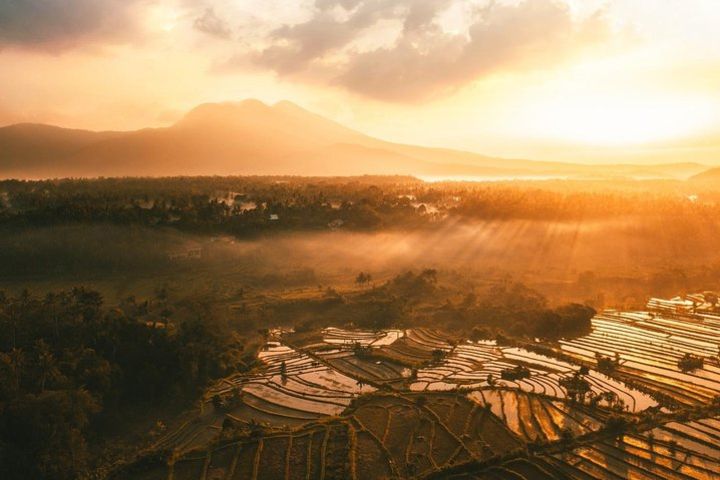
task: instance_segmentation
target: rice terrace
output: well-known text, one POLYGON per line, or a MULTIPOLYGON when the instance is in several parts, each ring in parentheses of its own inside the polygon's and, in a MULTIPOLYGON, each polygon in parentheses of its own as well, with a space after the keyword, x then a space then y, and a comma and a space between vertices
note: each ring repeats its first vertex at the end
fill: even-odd
POLYGON ((720 469, 720 313, 716 294, 706 293, 668 300, 651 299, 645 311, 605 311, 592 318, 592 333, 570 341, 520 343, 485 339, 468 340, 438 329, 372 330, 328 328, 317 331, 269 330, 258 356, 261 362, 256 371, 223 378, 208 390, 199 407, 182 425, 164 435, 137 460, 113 478, 174 479, 442 478, 525 479, 713 479, 720 469))

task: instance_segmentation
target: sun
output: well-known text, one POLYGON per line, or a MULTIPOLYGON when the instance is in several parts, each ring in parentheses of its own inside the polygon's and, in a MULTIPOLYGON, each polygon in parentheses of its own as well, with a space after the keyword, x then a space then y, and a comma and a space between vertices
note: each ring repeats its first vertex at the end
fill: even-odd
POLYGON ((180 11, 172 5, 157 4, 148 7, 145 18, 149 30, 152 31, 157 30, 162 32, 169 33, 175 30, 181 20, 182 15, 180 11))
POLYGON ((697 134, 712 123, 715 113, 712 101, 701 97, 664 95, 660 96, 630 95, 618 93, 611 93, 603 95, 583 96, 570 95, 539 102, 530 109, 528 131, 535 136, 568 142, 604 146, 634 145, 682 138, 697 134))

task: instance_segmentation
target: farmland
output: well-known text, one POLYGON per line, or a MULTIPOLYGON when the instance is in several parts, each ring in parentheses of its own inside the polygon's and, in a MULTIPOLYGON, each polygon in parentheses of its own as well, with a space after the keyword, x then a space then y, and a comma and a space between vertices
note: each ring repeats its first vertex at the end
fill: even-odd
POLYGON ((422 476, 474 460, 481 460, 510 453, 522 448, 523 442, 487 409, 462 396, 440 395, 429 397, 386 395, 370 395, 342 417, 323 422, 315 422, 295 431, 270 433, 236 442, 229 442, 209 450, 195 450, 168 465, 154 465, 145 478, 209 478, 253 478, 264 479, 287 478, 381 478, 422 476))
POLYGON ((117 471, 116 478, 179 479, 373 478, 592 479, 648 478, 657 479, 714 479, 720 471, 720 413, 717 348, 720 338, 720 319, 711 307, 698 300, 692 310, 664 310, 655 298, 644 312, 603 311, 592 319, 592 333, 569 340, 524 343, 493 340, 466 340, 440 330, 420 327, 382 330, 329 327, 319 331, 295 332, 291 329, 269 329, 265 344, 258 353, 259 367, 221 379, 206 392, 198 414, 157 441, 141 459, 117 471), (702 365, 691 369, 681 367, 686 354, 702 358, 702 365))
MULTIPOLYGON (((720 393, 720 366, 718 359, 720 340, 720 316, 701 313, 696 315, 668 313, 661 311, 627 312, 607 311, 593 319, 593 331, 590 335, 569 341, 560 341, 560 350, 581 362, 595 363, 597 354, 617 357, 616 376, 641 388, 659 393, 669 404, 692 405, 707 403, 720 393), (685 371, 678 370, 678 362, 687 354, 705 359, 701 368, 685 371)), ((656 305, 657 301, 651 301, 650 307, 656 305)))
MULTIPOLYGON (((458 346, 441 364, 420 370, 417 376, 417 381, 410 386, 411 390, 453 390, 459 388, 479 388, 493 386, 501 386, 558 398, 565 398, 566 392, 560 384, 562 378, 577 370, 577 366, 520 348, 513 347, 501 348, 485 343, 476 344, 469 343, 458 346), (529 377, 512 380, 502 378, 503 371, 510 371, 519 367, 528 369, 529 377)), ((629 388, 613 379, 591 369, 585 376, 589 383, 593 394, 598 395, 603 392, 612 391, 630 411, 638 412, 658 404, 646 394, 629 388)))
POLYGON ((716 479, 720 470, 720 450, 718 446, 720 422, 716 416, 683 422, 673 422, 639 433, 630 433, 588 444, 556 454, 535 456, 528 459, 514 459, 488 469, 451 476, 456 479, 514 479, 518 478, 547 479, 604 479, 645 478, 675 480, 696 479, 716 479))

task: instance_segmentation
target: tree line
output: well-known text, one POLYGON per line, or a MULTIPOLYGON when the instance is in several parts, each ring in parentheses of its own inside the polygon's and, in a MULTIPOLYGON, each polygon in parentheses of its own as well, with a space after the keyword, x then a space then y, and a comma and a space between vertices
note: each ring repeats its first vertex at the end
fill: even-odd
POLYGON ((709 193, 700 201, 694 202, 672 190, 612 189, 608 186, 582 189, 570 183, 564 188, 551 184, 427 184, 407 177, 369 177, 324 179, 291 177, 177 177, 171 178, 67 179, 63 180, 25 181, 9 180, 0 182, 0 225, 48 225, 103 222, 153 226, 170 226, 189 231, 251 235, 263 232, 339 228, 361 230, 388 228, 416 228, 441 225, 459 219, 485 220, 512 219, 551 221, 569 221, 617 218, 635 216, 679 219, 688 218, 704 219, 717 217, 720 212, 717 193, 709 193))

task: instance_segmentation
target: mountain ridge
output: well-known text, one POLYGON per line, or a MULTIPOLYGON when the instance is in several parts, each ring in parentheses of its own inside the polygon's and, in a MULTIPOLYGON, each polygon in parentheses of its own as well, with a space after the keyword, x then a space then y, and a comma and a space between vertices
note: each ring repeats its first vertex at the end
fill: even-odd
POLYGON ((108 131, 100 132, 29 123, 0 127, 0 177, 136 176, 262 174, 319 175, 409 174, 421 176, 520 177, 614 177, 687 178, 708 168, 693 162, 655 165, 591 165, 493 157, 459 150, 408 145, 385 141, 363 134, 285 100, 269 105, 253 98, 238 102, 204 103, 192 108, 179 120, 170 126, 127 131, 108 131))
POLYGON ((695 181, 720 181, 720 167, 714 167, 716 168, 711 168, 703 171, 691 177, 690 180, 695 181))

